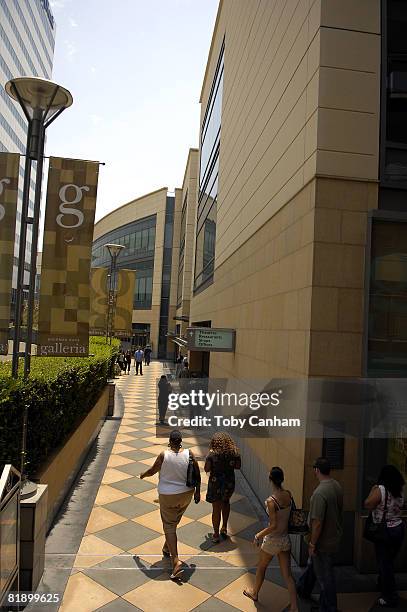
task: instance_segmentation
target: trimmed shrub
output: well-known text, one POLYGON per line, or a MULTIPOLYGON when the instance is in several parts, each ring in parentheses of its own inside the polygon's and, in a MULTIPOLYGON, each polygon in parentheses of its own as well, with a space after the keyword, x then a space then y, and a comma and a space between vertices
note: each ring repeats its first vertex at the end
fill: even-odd
POLYGON ((28 405, 27 451, 26 471, 33 479, 36 473, 53 451, 62 444, 91 410, 101 395, 117 355, 120 343, 114 340, 111 346, 106 344, 104 338, 91 337, 90 342, 90 352, 93 356, 85 358, 45 357, 32 357, 31 376, 26 381, 22 377, 22 363, 18 379, 11 378, 11 362, 0 363, 0 464, 11 463, 19 470, 24 406, 28 405))

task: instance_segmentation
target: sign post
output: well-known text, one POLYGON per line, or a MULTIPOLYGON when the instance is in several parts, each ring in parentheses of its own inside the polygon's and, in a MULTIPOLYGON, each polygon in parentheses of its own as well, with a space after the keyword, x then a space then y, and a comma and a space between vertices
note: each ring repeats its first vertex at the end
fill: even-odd
POLYGON ((193 351, 220 352, 235 352, 235 342, 236 332, 234 329, 220 328, 196 327, 189 327, 187 330, 187 346, 188 350, 193 351))

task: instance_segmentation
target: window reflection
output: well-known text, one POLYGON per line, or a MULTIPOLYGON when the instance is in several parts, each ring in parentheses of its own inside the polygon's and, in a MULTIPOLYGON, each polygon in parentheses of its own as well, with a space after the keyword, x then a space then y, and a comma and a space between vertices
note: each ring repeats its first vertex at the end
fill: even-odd
POLYGON ((195 262, 195 273, 194 290, 198 289, 211 281, 213 277, 215 253, 219 161, 223 86, 224 64, 224 42, 223 42, 202 126, 201 135, 200 158, 200 176, 197 221, 195 262))
POLYGON ((371 270, 369 310, 368 368, 370 376, 405 376, 407 372, 407 223, 374 220, 372 231, 371 270))
POLYGON ((108 267, 110 263, 110 257, 104 245, 109 243, 120 244, 125 247, 121 253, 118 262, 118 268, 136 269, 136 279, 134 299, 134 309, 150 309, 152 301, 152 288, 154 265, 155 233, 156 216, 154 215, 136 222, 116 229, 100 238, 94 243, 92 251, 92 267, 108 267))

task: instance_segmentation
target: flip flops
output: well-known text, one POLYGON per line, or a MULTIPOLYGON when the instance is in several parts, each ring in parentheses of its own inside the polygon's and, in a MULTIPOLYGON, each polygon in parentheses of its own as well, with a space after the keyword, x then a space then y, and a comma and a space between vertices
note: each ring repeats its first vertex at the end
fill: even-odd
POLYGON ((258 598, 254 598, 251 594, 250 592, 245 589, 244 591, 243 589, 243 595, 244 595, 253 601, 256 602, 258 601, 258 598))
POLYGON ((174 570, 170 576, 171 581, 172 580, 176 580, 180 578, 184 571, 184 569, 182 566, 182 564, 181 564, 174 570))

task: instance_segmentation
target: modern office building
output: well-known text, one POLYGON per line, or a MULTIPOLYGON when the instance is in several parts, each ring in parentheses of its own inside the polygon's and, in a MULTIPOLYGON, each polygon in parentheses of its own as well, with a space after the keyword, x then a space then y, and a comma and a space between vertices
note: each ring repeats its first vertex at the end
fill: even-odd
MULTIPOLYGON (((190 306, 190 324, 236 329, 235 353, 190 353, 191 369, 206 370, 211 377, 270 379, 405 377, 407 373, 407 210, 406 206, 407 90, 407 3, 400 0, 301 0, 297 2, 221 0, 218 12, 201 94, 200 158, 193 291, 190 306)), ((390 461, 407 473, 407 445, 403 439, 369 442, 347 439, 342 447, 330 439, 254 439, 243 442, 243 471, 260 499, 267 497, 267 476, 270 465, 281 465, 298 504, 306 508, 315 482, 311 463, 317 455, 330 454, 336 467, 332 475, 344 484, 346 538, 340 560, 362 567, 366 560, 359 545, 363 496, 376 477, 380 466, 390 461)))
MULTIPOLYGON (((11 79, 22 76, 34 76, 51 79, 55 38, 55 23, 48 0, 2 0, 0 4, 0 151, 16 152, 24 155, 26 146, 27 124, 24 114, 18 103, 14 102, 6 93, 4 87, 5 83, 11 79)), ((19 229, 21 221, 21 206, 24 171, 24 160, 22 156, 20 167, 20 182, 16 232, 15 253, 15 266, 13 272, 13 288, 16 287, 18 256, 19 250, 19 229)), ((27 281, 29 267, 31 243, 31 228, 27 228, 26 259, 27 281)), ((33 169, 30 193, 30 210, 32 213, 34 198, 35 163, 33 169)))
POLYGON ((92 255, 92 267, 107 267, 111 264, 109 254, 104 245, 109 243, 120 244, 124 246, 117 263, 118 267, 136 270, 136 287, 134 299, 133 324, 133 337, 124 341, 124 346, 131 342, 133 347, 151 345, 154 357, 165 358, 172 358, 174 353, 174 344, 169 341, 168 334, 175 329, 174 318, 176 309, 179 250, 178 238, 180 225, 181 201, 181 190, 176 190, 175 194, 169 194, 167 188, 163 188, 126 204, 111 212, 96 223, 92 255))
MULTIPOLYGON (((189 322, 194 260, 194 244, 197 196, 197 181, 199 162, 199 149, 190 149, 187 161, 181 192, 181 198, 182 202, 180 228, 179 235, 179 253, 177 285, 176 311, 175 318, 176 323, 175 328, 175 343, 179 342, 179 338, 185 337, 189 322)), ((181 348, 185 345, 182 342, 177 345, 181 348)))

